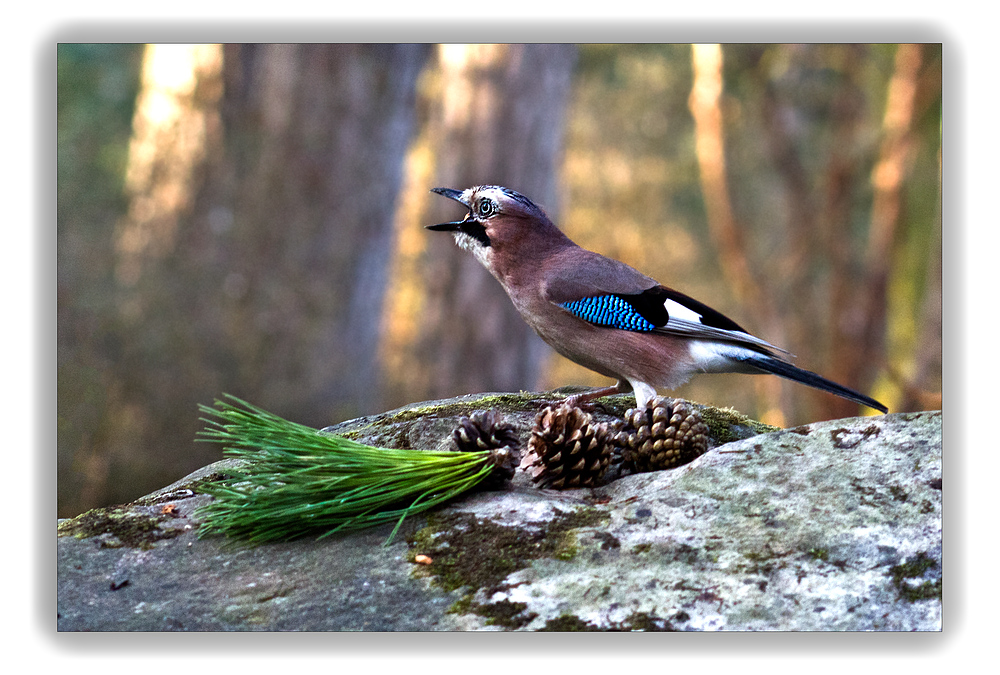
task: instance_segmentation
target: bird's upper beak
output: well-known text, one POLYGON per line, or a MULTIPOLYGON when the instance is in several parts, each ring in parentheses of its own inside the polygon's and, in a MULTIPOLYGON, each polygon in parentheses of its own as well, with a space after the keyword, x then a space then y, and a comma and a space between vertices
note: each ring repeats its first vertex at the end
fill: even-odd
POLYGON ((459 202, 468 207, 469 205, 467 201, 463 197, 463 192, 458 190, 438 187, 439 188, 432 188, 431 191, 459 202))
MULTIPOLYGON (((463 197, 463 192, 461 191, 448 188, 439 188, 432 188, 431 191, 459 202, 468 208, 470 206, 463 197)), ((427 229, 437 231, 455 231, 459 230, 464 222, 469 219, 468 217, 464 220, 425 226, 427 229)), ((471 217, 471 209, 469 215, 471 217)))

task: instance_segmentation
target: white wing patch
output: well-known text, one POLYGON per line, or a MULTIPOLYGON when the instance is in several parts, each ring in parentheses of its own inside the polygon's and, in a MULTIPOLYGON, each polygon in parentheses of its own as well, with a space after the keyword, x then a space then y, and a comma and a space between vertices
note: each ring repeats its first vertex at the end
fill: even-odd
POLYGON ((691 309, 671 299, 667 299, 663 304, 670 317, 695 323, 702 323, 703 316, 697 313, 691 309))
MULTIPOLYGON (((783 354, 790 354, 785 350, 748 333, 727 330, 703 324, 703 315, 688 307, 671 299, 667 299, 663 304, 669 315, 668 323, 658 329, 664 332, 709 340, 722 340, 726 343, 706 342, 702 344, 721 348, 724 344, 729 342, 756 345, 766 350, 783 354)), ((708 361, 714 361, 722 357, 718 356, 713 357, 703 354, 708 361)))

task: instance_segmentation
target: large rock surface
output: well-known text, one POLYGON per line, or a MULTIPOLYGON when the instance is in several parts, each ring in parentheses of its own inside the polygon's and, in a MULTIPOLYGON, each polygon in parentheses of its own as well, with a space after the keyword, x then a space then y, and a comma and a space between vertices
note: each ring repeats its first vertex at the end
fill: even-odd
MULTIPOLYGON (((194 510, 210 498, 197 492, 199 484, 226 471, 226 459, 131 504, 95 510, 58 524, 58 630, 636 630, 941 630, 941 413, 936 411, 839 420, 762 434, 763 426, 724 411, 704 408, 715 448, 677 470, 622 476, 599 488, 558 491, 533 489, 521 473, 506 491, 472 493, 426 516, 410 518, 392 543, 384 546, 389 527, 319 541, 307 540, 249 548, 221 538, 198 539, 194 510)), ((337 425, 334 431, 374 444, 435 449, 446 446, 458 417, 484 407, 500 409, 525 440, 542 395, 484 395, 427 403, 337 425)), ((630 399, 611 396, 598 404, 598 419, 620 416, 630 399)))

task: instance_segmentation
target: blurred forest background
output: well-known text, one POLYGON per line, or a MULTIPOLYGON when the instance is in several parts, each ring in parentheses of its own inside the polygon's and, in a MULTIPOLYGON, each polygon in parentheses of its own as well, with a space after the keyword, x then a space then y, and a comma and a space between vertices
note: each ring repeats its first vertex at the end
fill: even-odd
MULTIPOLYGON (((420 400, 484 391, 546 389, 570 384, 605 385, 608 381, 557 356, 525 326, 496 282, 449 238, 421 227, 461 216, 460 206, 427 192, 432 187, 500 183, 532 197, 579 244, 620 260, 720 310, 756 334, 797 354, 797 364, 877 397, 895 413, 941 406, 941 45, 110 45, 61 44, 58 48, 58 515, 71 516, 91 507, 134 499, 222 456, 217 445, 192 442, 200 425, 196 406, 229 392, 298 422, 319 427, 420 400)), ((714 375, 697 378, 674 395, 739 410, 773 424, 790 425, 862 413, 856 404, 769 376, 714 375)))

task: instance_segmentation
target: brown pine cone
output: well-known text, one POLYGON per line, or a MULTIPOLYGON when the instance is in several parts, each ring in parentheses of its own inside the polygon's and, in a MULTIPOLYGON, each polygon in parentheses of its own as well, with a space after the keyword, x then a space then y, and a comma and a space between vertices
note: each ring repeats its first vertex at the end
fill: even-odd
POLYGON ((708 450, 708 429, 698 412, 687 402, 680 399, 669 399, 658 397, 651 400, 651 406, 644 409, 630 409, 626 412, 624 423, 615 423, 613 442, 621 448, 626 466, 637 472, 655 471, 677 467, 692 461, 708 450))
POLYGON ((591 415, 578 408, 563 403, 557 407, 546 407, 537 415, 528 446, 531 460, 527 467, 531 472, 533 482, 540 487, 560 489, 576 487, 589 487, 599 484, 611 461, 612 447, 608 444, 609 436, 606 424, 593 422, 591 415))
POLYGON ((500 421, 499 415, 493 410, 481 410, 475 412, 469 417, 462 417, 453 434, 454 442, 458 450, 463 452, 490 451, 489 461, 496 467, 486 481, 486 487, 495 487, 512 478, 521 461, 520 442, 514 427, 508 423, 500 421))

